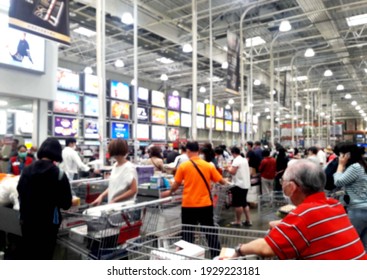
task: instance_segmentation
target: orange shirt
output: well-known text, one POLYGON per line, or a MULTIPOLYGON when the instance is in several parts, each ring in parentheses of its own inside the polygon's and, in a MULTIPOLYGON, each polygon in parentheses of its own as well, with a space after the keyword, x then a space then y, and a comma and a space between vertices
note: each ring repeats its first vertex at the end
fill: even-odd
MULTIPOLYGON (((202 178, 197 170, 191 161, 186 161, 180 165, 176 173, 175 177, 175 181, 180 184, 184 181, 183 195, 182 200, 182 207, 204 207, 212 205, 208 190, 202 178)), ((210 182, 218 182, 223 178, 213 165, 203 160, 198 157, 192 157, 191 160, 193 160, 196 164, 204 176, 210 187, 210 182)))

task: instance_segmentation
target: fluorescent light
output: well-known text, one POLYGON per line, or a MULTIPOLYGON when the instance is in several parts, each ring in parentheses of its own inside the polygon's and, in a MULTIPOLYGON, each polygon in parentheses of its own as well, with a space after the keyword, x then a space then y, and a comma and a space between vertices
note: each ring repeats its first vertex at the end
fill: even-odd
POLYGON ((93 70, 92 67, 88 66, 84 68, 84 73, 87 74, 93 74, 93 70))
POLYGON ((254 80, 254 85, 257 86, 261 85, 261 81, 257 79, 254 80))
POLYGON ((231 107, 228 103, 225 107, 225 109, 229 110, 231 107))
POLYGON ((290 116, 291 115, 287 114, 286 113, 285 118, 290 118, 290 116))
POLYGON ((367 14, 361 14, 363 15, 359 15, 348 17, 346 19, 347 23, 349 27, 353 26, 362 25, 367 23, 367 14))
POLYGON ((206 88, 203 86, 201 86, 199 90, 200 93, 205 93, 206 92, 206 88))
POLYGON ((233 99, 229 99, 228 102, 228 104, 232 105, 233 103, 234 105, 234 100, 233 99))
POLYGON ((213 76, 213 78, 208 78, 209 82, 211 80, 214 82, 218 82, 223 80, 223 78, 220 78, 216 76, 213 76))
POLYGON ((164 64, 169 64, 174 62, 174 61, 170 59, 165 57, 162 57, 155 60, 164 64))
POLYGON ((293 81, 303 81, 308 80, 308 77, 306 76, 299 76, 294 78, 293 77, 293 81))
POLYGON ((297 101, 295 104, 296 108, 297 107, 301 106, 301 102, 297 101))
POLYGON ((352 106, 356 106, 358 104, 357 101, 352 101, 351 104, 352 106))
POLYGON ((335 88, 339 91, 344 90, 344 86, 341 84, 337 85, 337 88, 335 88))
POLYGON ((182 49, 184 53, 188 53, 192 52, 192 46, 191 45, 187 43, 188 44, 184 44, 182 49))
POLYGON ((271 118, 269 114, 268 116, 267 114, 266 119, 270 119, 271 118))
POLYGON ((314 50, 311 48, 307 48, 309 49, 306 49, 304 56, 307 57, 313 57, 315 54, 314 50))
POLYGON ((307 92, 317 91, 320 89, 318 88, 308 88, 310 89, 305 89, 302 91, 307 92))
POLYGON ((356 106, 355 108, 356 110, 360 110, 362 108, 360 106, 356 106))
POLYGON ((165 81, 169 80, 168 79, 168 76, 166 74, 162 74, 160 77, 160 80, 165 81))
POLYGON ((324 72, 324 76, 327 77, 329 77, 333 75, 332 71, 329 69, 328 69, 324 72))
POLYGON ((279 27, 279 31, 282 32, 286 32, 291 30, 292 28, 292 27, 289 21, 287 20, 283 20, 280 25, 279 27))
POLYGON ((292 68, 291 66, 281 66, 283 67, 279 67, 275 68, 275 71, 278 72, 290 71, 292 68))
POLYGON ((305 109, 309 110, 311 107, 308 103, 306 106, 305 104, 305 109))
POLYGON ((4 100, 0 100, 0 106, 7 106, 8 104, 8 102, 4 100))
POLYGON ((344 98, 347 99, 351 99, 352 98, 351 94, 346 94, 344 98))
POLYGON ((264 112, 265 111, 266 112, 270 112, 270 109, 269 108, 265 108, 264 112))
POLYGON ((124 67, 124 63, 121 59, 117 59, 114 64, 116 68, 120 68, 124 67))
POLYGON ((204 102, 204 104, 209 104, 210 100, 209 102, 209 99, 205 99, 204 102))
POLYGON ((224 69, 227 69, 228 67, 228 62, 226 61, 224 62, 223 62, 221 66, 223 70, 224 69))
POLYGON ((365 112, 361 109, 360 111, 359 109, 359 113, 362 114, 365 112))
POLYGON ((245 43, 246 47, 256 46, 261 45, 266 43, 264 39, 259 36, 255 36, 257 37, 248 38, 245 43))
POLYGON ((123 13, 123 14, 121 18, 121 22, 127 25, 130 25, 134 23, 134 20, 132 14, 128 12, 127 12, 123 13))
POLYGON ((96 32, 86 28, 82 27, 79 27, 73 30, 73 31, 79 34, 83 35, 87 37, 91 37, 96 35, 96 32))
POLYGON ((179 92, 176 90, 175 89, 172 93, 173 96, 179 96, 179 92))

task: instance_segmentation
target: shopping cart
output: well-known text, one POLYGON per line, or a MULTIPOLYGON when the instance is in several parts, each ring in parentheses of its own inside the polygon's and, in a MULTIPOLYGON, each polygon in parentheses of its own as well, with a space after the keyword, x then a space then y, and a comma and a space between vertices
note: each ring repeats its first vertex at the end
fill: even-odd
POLYGON ((279 218, 277 215, 279 208, 288 204, 290 203, 286 199, 282 191, 274 191, 269 193, 260 195, 258 197, 258 210, 259 218, 264 219, 272 219, 279 218))
MULTIPOLYGON (((172 197, 137 204, 131 203, 122 203, 110 204, 88 209, 82 206, 76 212, 75 208, 70 211, 63 212, 63 222, 59 232, 58 240, 60 244, 72 250, 87 259, 121 259, 125 258, 127 254, 126 247, 126 241, 132 239, 137 238, 140 234, 143 222, 147 221, 146 215, 148 207, 155 209, 162 205, 168 204, 172 201, 172 197)), ((147 227, 144 231, 148 232, 147 227)))
POLYGON ((109 180, 108 179, 96 178, 89 178, 87 179, 74 180, 70 182, 70 183, 73 194, 81 199, 80 203, 81 205, 88 204, 92 202, 102 193, 107 189, 109 180))
POLYGON ((213 217, 215 226, 216 225, 220 225, 219 224, 221 220, 221 216, 223 208, 229 208, 231 203, 231 195, 229 190, 231 186, 226 186, 218 184, 214 184, 212 188, 211 192, 213 203, 213 207, 214 213, 213 217))
MULTIPOLYGON (((232 228, 189 225, 178 224, 178 225, 171 227, 169 233, 165 230, 150 233, 149 235, 139 237, 135 239, 127 241, 128 260, 181 260, 204 259, 212 259, 220 254, 221 248, 234 248, 240 243, 246 243, 258 238, 264 237, 267 231, 236 229, 232 228), (187 247, 181 246, 182 241, 188 234, 193 236, 192 242, 188 244, 186 242, 187 247), (212 244, 219 245, 215 243, 218 241, 220 246, 207 245, 212 244), (178 250, 178 248, 184 248, 183 250, 178 250)), ((240 257, 243 259, 261 259, 260 257, 252 255, 250 256, 240 257)))

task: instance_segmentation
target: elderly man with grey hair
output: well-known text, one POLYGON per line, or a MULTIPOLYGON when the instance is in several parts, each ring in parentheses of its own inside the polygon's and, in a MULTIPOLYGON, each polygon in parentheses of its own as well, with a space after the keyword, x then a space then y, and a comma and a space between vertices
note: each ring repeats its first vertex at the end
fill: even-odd
POLYGON ((366 253, 357 232, 351 223, 343 207, 339 201, 325 197, 324 188, 326 180, 325 175, 321 167, 308 160, 300 160, 287 168, 281 181, 283 192, 285 196, 289 197, 291 201, 296 207, 283 220, 270 223, 271 229, 267 236, 236 247, 234 257, 245 256, 243 255, 254 254, 266 257, 272 257, 276 256, 280 259, 314 259, 318 260, 367 259, 366 253))

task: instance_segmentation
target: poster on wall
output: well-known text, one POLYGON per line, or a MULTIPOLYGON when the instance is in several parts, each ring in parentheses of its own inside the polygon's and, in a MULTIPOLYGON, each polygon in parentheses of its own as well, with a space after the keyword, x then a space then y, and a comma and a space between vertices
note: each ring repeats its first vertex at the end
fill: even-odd
POLYGON ((149 109, 146 107, 138 107, 137 110, 137 117, 138 121, 147 122, 149 119, 149 109))
POLYGON ((168 140, 171 141, 177 141, 175 140, 179 139, 179 129, 175 128, 169 128, 168 131, 168 140))
POLYGON ((168 111, 168 121, 167 119, 168 125, 180 126, 180 113, 178 112, 172 111, 168 111))
POLYGON ((166 130, 165 126, 153 125, 151 127, 151 137, 153 141, 165 141, 166 139, 166 130))
POLYGON ((228 132, 232 132, 232 121, 226 120, 225 123, 225 131, 228 132))
POLYGON ((138 140, 148 140, 150 139, 149 130, 149 125, 147 124, 137 124, 137 132, 136 136, 138 140))
POLYGON ((129 85, 125 83, 112 80, 110 82, 110 97, 116 99, 129 101, 130 99, 130 90, 129 85))
POLYGON ((40 1, 32 0, 15 0, 10 1, 9 16, 9 26, 24 31, 32 33, 38 36, 64 44, 70 45, 69 14, 69 0, 44 0, 40 1))
POLYGON ((239 122, 235 122, 235 120, 232 124, 233 128, 233 132, 235 133, 239 133, 240 131, 240 123, 239 122))
POLYGON ((238 94, 239 84, 240 79, 239 78, 239 49, 240 47, 239 40, 238 36, 234 33, 228 30, 227 33, 227 49, 228 47, 227 56, 228 67, 227 70, 227 82, 226 91, 231 93, 238 94))
POLYGON ((176 110, 180 110, 180 98, 179 96, 175 96, 172 95, 168 96, 168 103, 167 107, 170 109, 176 110))
POLYGON ((45 41, 44 39, 29 33, 11 28, 8 27, 8 17, 2 13, 0 13, 0 32, 1 36, 0 45, 0 64, 8 65, 14 67, 18 67, 22 69, 26 69, 31 71, 43 73, 45 70, 45 41))
POLYGON ((141 103, 148 103, 149 101, 149 90, 147 88, 139 87, 138 90, 138 102, 141 103))
POLYGON ((206 104, 206 116, 213 116, 214 118, 215 110, 215 105, 206 104))
POLYGON ((53 131, 53 136, 60 137, 76 137, 78 134, 79 123, 77 118, 60 116, 54 116, 53 131))
POLYGON ((158 107, 165 108, 166 106, 165 98, 165 94, 161 92, 153 90, 151 94, 151 102, 152 106, 156 106, 158 107))
POLYGON ((89 116, 93 116, 98 117, 99 115, 99 107, 98 98, 96 97, 85 95, 84 96, 84 115, 89 116))
POLYGON ((191 126, 192 121, 192 117, 191 114, 181 113, 181 125, 182 127, 186 127, 190 128, 191 126))
POLYGON ((200 129, 205 129, 205 117, 203 116, 197 116, 196 120, 197 122, 197 128, 200 129))
POLYGON ((222 107, 216 106, 216 117, 219 118, 223 118, 224 116, 224 108, 222 107))
POLYGON ((111 101, 111 117, 117 119, 129 119, 130 115, 130 104, 128 103, 116 101, 111 101))
POLYGON ((181 98, 181 111, 191 113, 192 109, 192 101, 189 99, 185 98, 181 98))
POLYGON ((151 118, 151 122, 153 123, 160 124, 166 124, 166 111, 163 109, 156 108, 152 108, 151 118))
POLYGON ((31 134, 33 131, 33 114, 32 112, 20 111, 17 110, 15 113, 15 134, 18 135, 27 134, 31 134))
POLYGON ((197 114, 202 115, 206 114, 205 113, 205 104, 201 102, 197 102, 197 114))
POLYGON ((224 129, 224 123, 223 119, 216 119, 215 122, 216 126, 216 130, 219 131, 223 131, 224 129))
POLYGON ((84 76, 84 92, 97 95, 98 93, 98 88, 99 84, 98 82, 98 78, 96 75, 86 74, 84 76))

